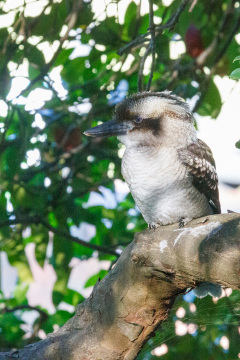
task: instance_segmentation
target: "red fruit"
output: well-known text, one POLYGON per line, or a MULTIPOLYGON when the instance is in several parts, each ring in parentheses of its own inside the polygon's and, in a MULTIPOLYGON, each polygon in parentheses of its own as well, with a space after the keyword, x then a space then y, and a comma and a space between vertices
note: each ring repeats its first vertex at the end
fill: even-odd
POLYGON ((77 148, 81 143, 81 133, 80 128, 77 127, 73 125, 70 125, 67 129, 65 126, 61 127, 60 126, 54 129, 54 139, 56 142, 59 148, 61 148, 66 151, 70 151, 73 149, 77 148))
POLYGON ((202 38, 200 30, 193 24, 191 25, 190 25, 186 33, 185 37, 185 41, 187 53, 188 54, 192 57, 195 58, 199 56, 203 51, 204 50, 202 38))

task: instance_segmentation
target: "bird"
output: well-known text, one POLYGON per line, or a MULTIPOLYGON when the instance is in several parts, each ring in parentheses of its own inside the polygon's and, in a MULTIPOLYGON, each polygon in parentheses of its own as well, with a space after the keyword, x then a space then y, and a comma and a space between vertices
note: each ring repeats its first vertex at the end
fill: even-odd
MULTIPOLYGON (((133 94, 116 105, 113 119, 85 131, 85 136, 102 137, 116 136, 126 148, 122 160, 121 170, 124 178, 128 185, 136 204, 149 227, 154 229, 158 227, 175 223, 179 223, 179 227, 183 227, 193 219, 209 215, 221 213, 218 188, 218 180, 215 163, 211 150, 202 140, 198 139, 193 117, 188 104, 183 99, 166 90, 161 92, 153 92, 149 91, 133 94)), ((220 297, 220 285, 208 286, 210 283, 204 283, 207 287, 202 286, 199 293, 195 294, 199 297, 206 293, 220 297)))

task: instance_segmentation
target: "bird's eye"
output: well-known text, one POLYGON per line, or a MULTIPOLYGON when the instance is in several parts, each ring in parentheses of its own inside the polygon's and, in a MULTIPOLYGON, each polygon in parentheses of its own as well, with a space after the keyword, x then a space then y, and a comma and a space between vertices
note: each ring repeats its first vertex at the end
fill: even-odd
POLYGON ((137 116, 134 120, 134 121, 136 124, 140 124, 143 120, 144 119, 140 116, 137 116))

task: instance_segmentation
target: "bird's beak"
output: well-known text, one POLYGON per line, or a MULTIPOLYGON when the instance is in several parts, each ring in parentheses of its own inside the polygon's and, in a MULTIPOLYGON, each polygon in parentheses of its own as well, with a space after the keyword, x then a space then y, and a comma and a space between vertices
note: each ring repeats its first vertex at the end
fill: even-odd
POLYGON ((102 124, 89 129, 84 132, 85 135, 95 137, 108 137, 113 136, 126 135, 129 130, 133 129, 134 125, 129 121, 121 121, 111 120, 102 124))

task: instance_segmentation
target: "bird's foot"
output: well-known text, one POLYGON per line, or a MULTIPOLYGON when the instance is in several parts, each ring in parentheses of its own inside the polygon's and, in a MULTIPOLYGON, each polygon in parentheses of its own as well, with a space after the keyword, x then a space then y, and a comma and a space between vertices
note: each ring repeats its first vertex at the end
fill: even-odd
POLYGON ((180 228, 184 227, 185 223, 184 224, 184 220, 182 217, 179 221, 179 228, 180 228))
POLYGON ((151 229, 155 230, 157 228, 159 228, 157 227, 164 225, 161 223, 150 223, 152 224, 148 224, 148 228, 151 229))
POLYGON ((192 220, 193 219, 185 218, 181 218, 179 221, 179 228, 183 228, 186 224, 192 220))

